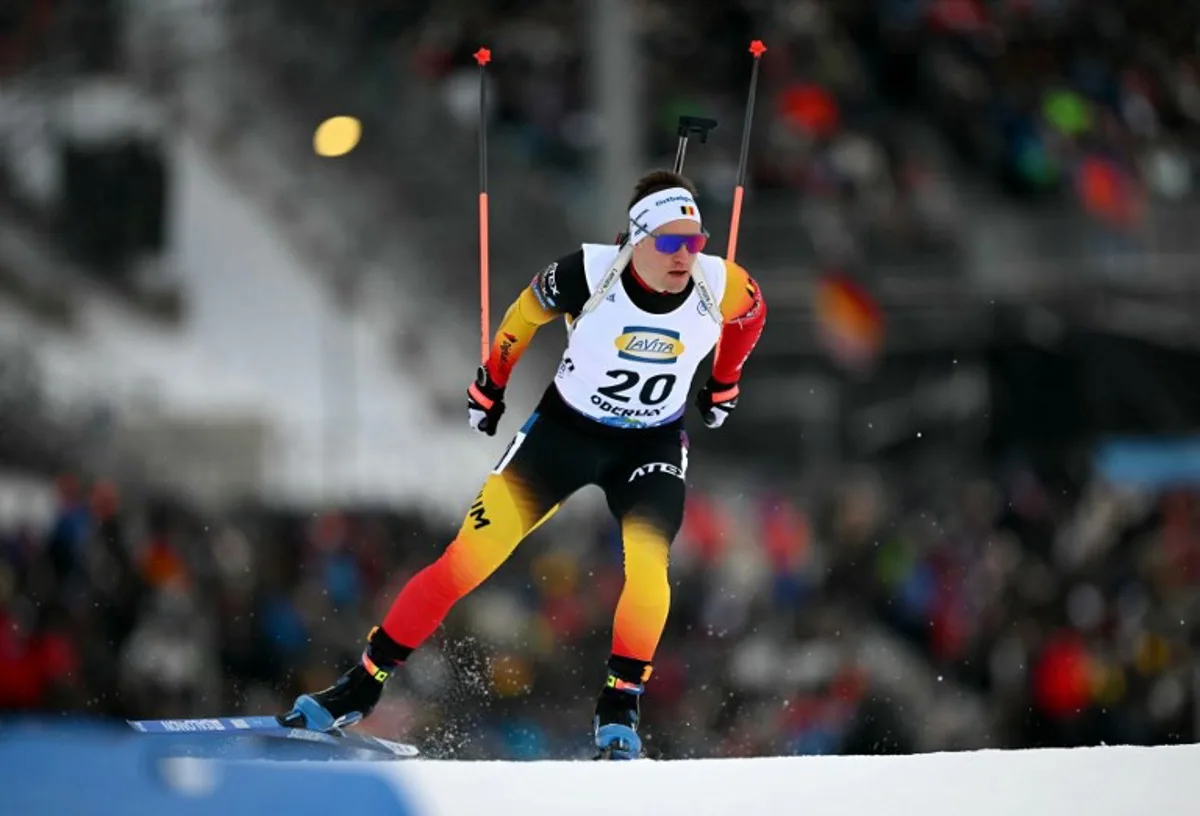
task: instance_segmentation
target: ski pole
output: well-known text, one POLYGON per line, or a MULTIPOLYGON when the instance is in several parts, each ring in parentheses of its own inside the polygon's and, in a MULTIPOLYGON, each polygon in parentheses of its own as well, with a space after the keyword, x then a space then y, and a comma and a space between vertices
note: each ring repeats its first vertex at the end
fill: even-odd
POLYGON ((746 107, 740 151, 736 185, 734 193, 727 254, 727 260, 734 261, 736 253, 747 166, 750 134, 753 116, 761 55, 767 50, 762 40, 753 40, 748 48, 753 56, 753 64, 746 107))
POLYGON ((487 168, 487 119, 486 96, 486 67, 491 58, 491 53, 489 49, 482 47, 473 55, 479 66, 479 192, 478 196, 479 218, 481 338, 481 365, 486 365, 489 357, 490 335, 490 317, 489 254, 487 168))

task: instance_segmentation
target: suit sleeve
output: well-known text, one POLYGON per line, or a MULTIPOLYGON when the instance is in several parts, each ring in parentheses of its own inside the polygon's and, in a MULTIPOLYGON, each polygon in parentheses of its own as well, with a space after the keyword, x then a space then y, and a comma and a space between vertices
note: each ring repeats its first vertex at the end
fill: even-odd
POLYGON ((576 317, 590 295, 583 263, 583 253, 582 248, 553 262, 540 271, 507 310, 493 339, 487 366, 490 378, 500 387, 506 386, 514 367, 529 345, 538 329, 560 316, 576 317))
POLYGON ((712 376, 718 383, 729 386, 736 385, 740 379, 743 367, 760 338, 764 328, 767 308, 761 289, 744 268, 735 263, 726 261, 727 272, 725 290, 721 303, 723 326, 714 357, 712 376))

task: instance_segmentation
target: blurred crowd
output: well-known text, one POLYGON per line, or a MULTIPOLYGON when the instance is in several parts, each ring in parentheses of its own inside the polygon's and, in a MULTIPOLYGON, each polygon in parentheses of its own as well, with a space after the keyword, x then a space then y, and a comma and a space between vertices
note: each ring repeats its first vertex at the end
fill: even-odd
MULTIPOLYGON (((1155 495, 1122 492, 1091 479, 1075 485, 1016 467, 949 486, 934 478, 894 478, 879 467, 847 475, 818 492, 691 493, 685 527, 673 550, 673 609, 643 709, 649 744, 664 757, 897 752, 993 747, 1194 741, 1200 621, 1194 616, 1200 579, 1200 497, 1190 492, 1155 495)), ((325 685, 357 655, 366 631, 384 612, 402 581, 438 554, 453 531, 414 514, 364 510, 303 515, 257 509, 209 519, 177 504, 123 495, 110 483, 63 476, 57 482, 58 507, 46 524, 8 524, 0 533, 0 708, 135 717, 206 716, 279 712, 301 691, 325 685)), ((497 575, 457 607, 442 630, 412 658, 365 730, 418 742, 437 756, 526 758, 583 756, 622 572, 617 531, 601 512, 592 520, 553 521, 522 546, 497 575)))
MULTIPOLYGON (((689 169, 718 222, 735 186, 741 122, 751 61, 745 47, 754 37, 767 40, 749 157, 750 218, 745 225, 749 263, 862 275, 889 264, 960 275, 968 256, 962 244, 970 205, 995 198, 1024 206, 1051 205, 1042 216, 1068 219, 1075 230, 1126 233, 1142 224, 1155 201, 1172 204, 1193 198, 1200 148, 1200 65, 1196 58, 1200 16, 1190 5, 1126 0, 747 0, 696 7, 673 0, 628 0, 635 17, 645 104, 642 135, 650 163, 667 162, 674 149, 674 122, 681 112, 710 115, 722 122, 721 137, 689 158, 689 169)), ((430 88, 465 134, 473 130, 477 109, 478 72, 471 55, 484 42, 497 54, 489 69, 494 165, 504 153, 538 169, 529 182, 551 189, 564 208, 585 197, 605 129, 590 86, 591 4, 531 0, 422 2, 363 0, 334 6, 314 0, 198 5, 188 12, 261 29, 255 48, 275 42, 288 59, 271 75, 274 85, 296 84, 305 99, 314 74, 325 72, 321 106, 340 99, 375 132, 415 129, 426 117, 408 89, 430 88)), ((155 262, 165 245, 165 210, 174 182, 156 134, 104 144, 78 139, 61 145, 62 182, 51 214, 66 246, 126 289, 166 288, 155 262), (120 195, 96 198, 101 186, 120 195)), ((56 47, 33 41, 11 52, 8 74, 37 76, 49 67, 77 78, 119 75, 147 48, 168 48, 170 37, 132 47, 122 28, 140 6, 70 2, 40 24, 56 47)), ((153 82, 170 87, 172 72, 200 48, 176 45, 180 53, 153 58, 153 82)), ((0 155, 0 192, 17 185, 26 164, 16 152, 7 169, 0 155)), ((365 177, 396 180, 401 174, 389 151, 365 177)), ((437 196, 450 197, 450 211, 471 214, 449 190, 436 190, 425 202, 432 214, 437 196)), ((429 162, 457 161, 427 144, 429 162)), ((186 19, 180 29, 205 40, 186 19)))
MULTIPOLYGON (((782 235, 802 230, 823 263, 853 265, 879 250, 892 253, 947 251, 955 246, 956 207, 946 165, 914 128, 896 126, 850 27, 867 10, 815 0, 769 3, 733 2, 699 7, 668 0, 629 3, 635 14, 644 101, 641 140, 652 163, 665 164, 674 153, 676 118, 684 113, 717 117, 725 135, 689 159, 689 171, 709 205, 728 206, 734 188, 751 61, 747 48, 752 39, 767 39, 747 174, 761 214, 782 235)), ((512 0, 483 6, 469 3, 430 4, 402 14, 389 2, 368 3, 359 12, 350 47, 341 41, 334 47, 358 54, 356 85, 393 84, 411 76, 439 90, 445 106, 463 128, 473 128, 477 115, 478 72, 471 55, 486 42, 497 56, 489 66, 492 129, 497 142, 552 176, 563 191, 585 189, 592 179, 594 155, 607 126, 593 105, 589 73, 591 10, 587 4, 512 0)), ((288 20, 311 31, 328 30, 331 14, 319 4, 289 3, 288 20)), ((390 104, 389 96, 379 94, 380 105, 390 104)))
POLYGON ((1074 201, 1098 220, 1117 229, 1135 225, 1147 200, 1179 201, 1193 195, 1200 144, 1200 62, 1196 58, 1200 16, 1194 7, 1162 2, 1061 2, 946 0, 926 4, 898 1, 879 4, 883 10, 872 49, 894 98, 924 110, 967 161, 1020 197, 1036 201, 1056 197, 1074 201))
MULTIPOLYGON (((667 162, 674 151, 674 124, 679 113, 707 114, 740 130, 751 61, 745 46, 754 38, 767 40, 748 166, 756 221, 780 236, 802 234, 816 261, 827 268, 860 269, 870 262, 949 262, 959 257, 964 201, 988 197, 1026 203, 1051 203, 1118 232, 1137 226, 1153 201, 1177 202, 1192 196, 1199 156, 1200 82, 1195 54, 1200 22, 1194 10, 1165 2, 1051 0, 786 0, 713 4, 699 8, 672 0, 633 1, 645 100, 642 136, 653 162, 667 162)), ((589 9, 585 4, 534 2, 403 4, 373 0, 338 18, 320 3, 288 3, 284 18, 304 32, 340 31, 326 46, 353 54, 354 88, 375 87, 378 106, 395 103, 387 89, 414 78, 439 90, 445 107, 465 130, 475 127, 478 73, 471 55, 484 42, 498 55, 489 67, 492 122, 497 142, 558 179, 563 191, 585 187, 604 128, 589 92, 589 9)), ((688 165, 709 205, 727 206, 736 180, 739 139, 728 132, 688 165)))

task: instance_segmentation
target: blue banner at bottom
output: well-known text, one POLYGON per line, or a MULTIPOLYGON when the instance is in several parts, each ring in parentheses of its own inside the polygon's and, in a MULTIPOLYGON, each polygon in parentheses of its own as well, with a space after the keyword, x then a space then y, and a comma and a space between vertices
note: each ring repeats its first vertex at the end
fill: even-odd
MULTIPOLYGON (((172 816, 256 816, 273 811, 291 816, 327 816, 348 811, 418 816, 391 782, 368 771, 340 766, 335 774, 321 768, 321 763, 244 762, 255 755, 242 750, 234 761, 184 757, 166 743, 109 726, 23 724, 0 727, 0 779, 4 792, 3 813, 18 816, 45 814, 172 816)), ((259 759, 281 759, 269 743, 259 748, 259 759)))

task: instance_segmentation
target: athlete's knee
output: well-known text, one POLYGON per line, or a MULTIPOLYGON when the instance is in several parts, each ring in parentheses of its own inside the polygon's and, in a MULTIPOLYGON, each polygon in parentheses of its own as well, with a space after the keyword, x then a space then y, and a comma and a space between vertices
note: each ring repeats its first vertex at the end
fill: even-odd
POLYGON ((627 566, 631 560, 645 563, 646 568, 659 567, 665 572, 669 561, 669 553, 671 544, 679 528, 652 515, 632 514, 622 520, 622 536, 627 566))
POLYGON ((438 560, 442 567, 442 573, 446 579, 447 587, 455 594, 461 597, 474 589, 491 575, 505 558, 489 551, 487 542, 477 539, 469 539, 461 536, 455 538, 446 549, 438 560))
POLYGON ((623 530, 636 529, 641 536, 658 538, 670 544, 678 534, 682 526, 686 493, 675 479, 669 482, 659 481, 648 485, 646 490, 621 511, 623 530))

